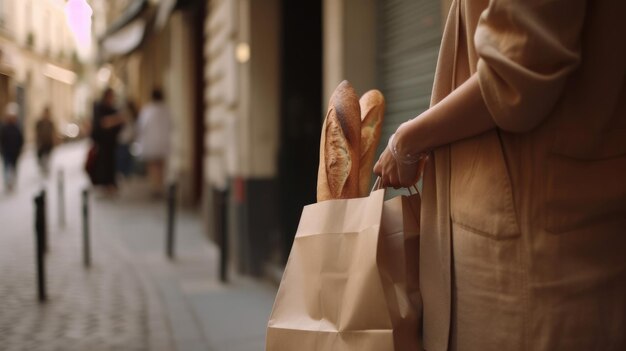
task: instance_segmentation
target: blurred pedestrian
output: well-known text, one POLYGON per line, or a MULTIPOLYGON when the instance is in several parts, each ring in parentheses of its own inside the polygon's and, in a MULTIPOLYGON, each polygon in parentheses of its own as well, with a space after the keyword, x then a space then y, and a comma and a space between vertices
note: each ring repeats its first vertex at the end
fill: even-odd
POLYGON ((117 172, 127 179, 132 173, 134 161, 131 152, 131 148, 136 136, 136 123, 138 111, 134 102, 129 99, 126 103, 126 107, 124 113, 125 123, 118 137, 117 156, 117 172))
POLYGON ((164 101, 164 97, 161 89, 154 89, 152 93, 152 101, 146 104, 142 109, 139 115, 138 126, 138 143, 142 158, 146 163, 148 175, 152 189, 153 195, 157 196, 161 194, 163 185, 165 162, 169 154, 170 124, 170 113, 168 108, 164 101))
POLYGON ((17 116, 19 109, 18 105, 14 102, 10 102, 6 108, 4 121, 0 129, 0 153, 3 160, 5 189, 11 192, 14 188, 17 175, 17 164, 22 148, 24 142, 22 132, 18 124, 17 116))
POLYGON ((56 129, 51 116, 50 108, 47 105, 44 109, 41 117, 36 124, 36 141, 38 164, 43 174, 47 176, 49 172, 49 165, 51 153, 56 143, 56 129))
POLYGON ((92 131, 92 138, 97 150, 97 155, 95 159, 93 182, 94 185, 104 187, 108 193, 113 193, 117 190, 116 175, 116 155, 117 137, 121 130, 124 123, 124 118, 115 107, 115 93, 111 88, 107 88, 104 92, 100 101, 94 104, 92 131))

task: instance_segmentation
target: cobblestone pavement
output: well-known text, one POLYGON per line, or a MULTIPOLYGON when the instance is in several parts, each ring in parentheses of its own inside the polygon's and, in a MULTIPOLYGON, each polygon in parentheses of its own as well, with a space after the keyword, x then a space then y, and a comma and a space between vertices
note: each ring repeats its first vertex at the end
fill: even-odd
POLYGON ((57 175, 55 171, 46 181, 39 175, 32 152, 26 153, 21 160, 17 190, 12 194, 0 193, 0 350, 140 350, 171 349, 168 343, 169 331, 154 287, 123 250, 119 250, 113 242, 103 235, 92 237, 94 262, 90 269, 83 268, 81 245, 80 191, 87 183, 81 168, 85 150, 85 143, 63 146, 54 157, 53 169, 64 168, 66 183, 66 226, 61 228, 57 214, 57 175), (33 220, 33 197, 42 186, 48 190, 48 212, 49 252, 46 258, 48 301, 41 304, 37 301, 33 220))

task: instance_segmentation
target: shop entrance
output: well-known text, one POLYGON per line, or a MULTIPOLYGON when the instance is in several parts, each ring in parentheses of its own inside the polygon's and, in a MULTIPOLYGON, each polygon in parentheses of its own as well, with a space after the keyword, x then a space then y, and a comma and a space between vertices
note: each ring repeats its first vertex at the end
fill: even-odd
POLYGON ((281 112, 278 190, 280 232, 277 245, 271 245, 278 248, 272 255, 272 261, 281 264, 286 262, 293 240, 303 206, 315 202, 319 149, 319 140, 323 115, 322 108, 322 0, 308 0, 298 1, 282 0, 281 11, 282 22, 281 39, 281 67, 282 71, 281 86, 281 112))

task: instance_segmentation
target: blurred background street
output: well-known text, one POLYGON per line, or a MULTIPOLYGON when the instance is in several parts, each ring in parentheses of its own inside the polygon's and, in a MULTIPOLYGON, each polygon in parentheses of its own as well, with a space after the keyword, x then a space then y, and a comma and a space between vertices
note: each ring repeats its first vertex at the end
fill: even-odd
POLYGON ((386 107, 379 152, 398 125, 428 108, 443 24, 452 0, 0 0, 0 251, 0 350, 263 350, 266 323, 290 250, 303 206, 315 202, 321 126, 331 93, 342 80, 348 79, 359 95, 376 88, 385 95, 386 107), (48 301, 38 303, 35 258, 35 196, 46 189, 49 251, 45 257, 48 301), (89 189, 92 267, 83 268, 81 192, 89 189), (176 201, 174 259, 166 256, 167 199, 176 201), (59 219, 58 180, 64 179, 65 225, 59 219), (169 184, 177 184, 170 198, 169 184))
POLYGON ((272 285, 243 278, 237 279, 229 284, 220 284, 218 278, 218 250, 205 236, 197 217, 187 211, 180 212, 178 217, 175 258, 170 261, 165 254, 165 203, 151 201, 148 189, 139 182, 130 181, 128 189, 115 197, 91 196, 92 267, 83 268, 82 246, 81 191, 89 184, 81 165, 88 144, 81 142, 63 146, 55 155, 53 162, 55 171, 62 169, 65 177, 66 221, 64 228, 60 226, 58 214, 57 172, 47 180, 39 175, 33 153, 26 152, 22 161, 16 193, 0 195, 0 209, 2 228, 0 235, 0 350, 259 350, 263 348, 265 325, 273 300, 275 289, 272 285), (39 189, 47 189, 49 251, 46 257, 48 302, 41 304, 37 302, 33 213, 33 197, 39 189))

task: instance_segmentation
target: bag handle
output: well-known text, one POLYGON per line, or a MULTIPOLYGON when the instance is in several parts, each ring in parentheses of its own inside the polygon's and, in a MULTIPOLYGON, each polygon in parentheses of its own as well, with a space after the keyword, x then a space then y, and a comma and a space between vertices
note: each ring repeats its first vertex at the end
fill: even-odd
POLYGON ((382 181, 380 176, 377 176, 373 186, 370 192, 371 193, 377 190, 379 190, 383 188, 382 185, 382 181))
MULTIPOLYGON (((378 176, 375 181, 372 189, 370 193, 370 194, 377 190, 383 189, 382 185, 382 181, 380 176, 378 176)), ((418 189, 416 185, 415 184, 407 188, 408 192, 409 191, 410 196, 417 195, 415 194, 420 194, 418 189)), ((419 220, 420 216, 420 211, 416 211, 411 202, 409 202, 409 206, 411 209, 411 211, 415 217, 419 220)))
MULTIPOLYGON (((377 190, 383 189, 382 185, 382 181, 380 176, 378 176, 375 181, 373 186, 370 192, 371 193, 377 190)), ((408 189, 410 195, 420 194, 419 193, 419 191, 416 185, 415 184, 407 188, 407 191, 408 189), (415 193, 413 191, 414 189, 415 193)))

